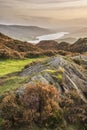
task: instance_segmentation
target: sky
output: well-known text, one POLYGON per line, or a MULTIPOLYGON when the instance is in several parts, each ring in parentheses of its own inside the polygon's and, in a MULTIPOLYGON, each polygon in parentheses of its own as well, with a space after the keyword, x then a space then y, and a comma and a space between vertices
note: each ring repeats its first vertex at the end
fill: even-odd
POLYGON ((86 25, 87 21, 87 0, 0 0, 0 23, 3 24, 13 24, 30 25, 46 27, 55 27, 55 29, 58 25, 65 26, 67 23, 67 26, 72 24, 72 26, 82 26, 86 25))

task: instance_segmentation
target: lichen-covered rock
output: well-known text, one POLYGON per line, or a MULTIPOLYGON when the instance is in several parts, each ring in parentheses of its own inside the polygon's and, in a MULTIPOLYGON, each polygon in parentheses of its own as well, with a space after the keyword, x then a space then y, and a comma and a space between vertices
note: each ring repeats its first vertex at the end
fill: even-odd
POLYGON ((30 83, 39 82, 43 83, 52 84, 56 87, 62 92, 66 92, 70 90, 75 89, 80 95, 86 103, 86 100, 83 93, 86 91, 87 91, 87 78, 85 74, 79 69, 77 64, 75 64, 72 60, 68 60, 68 59, 62 56, 55 56, 57 57, 53 57, 46 60, 42 62, 37 63, 24 69, 19 75, 24 76, 28 75, 31 76, 31 80, 30 83))

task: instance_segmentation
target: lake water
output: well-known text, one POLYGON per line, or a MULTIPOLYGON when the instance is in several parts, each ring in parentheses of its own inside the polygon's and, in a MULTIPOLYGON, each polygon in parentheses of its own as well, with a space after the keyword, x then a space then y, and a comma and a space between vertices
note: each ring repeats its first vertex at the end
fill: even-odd
POLYGON ((69 34, 69 32, 57 32, 59 33, 45 35, 39 36, 35 38, 37 39, 33 40, 27 42, 31 43, 36 44, 40 42, 40 41, 47 40, 55 40, 60 38, 64 36, 65 35, 69 34))

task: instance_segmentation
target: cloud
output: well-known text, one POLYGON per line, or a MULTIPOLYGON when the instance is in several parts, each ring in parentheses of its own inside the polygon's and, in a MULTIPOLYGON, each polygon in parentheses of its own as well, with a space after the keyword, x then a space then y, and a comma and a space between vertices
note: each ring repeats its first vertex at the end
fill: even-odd
POLYGON ((53 24, 57 23, 56 24, 60 22, 61 24, 61 21, 79 18, 84 18, 86 17, 87 7, 87 0, 0 0, 0 22, 3 23, 24 24, 37 24, 41 22, 44 26, 44 23, 47 24, 45 23, 49 24, 49 23, 53 24))
MULTIPOLYGON (((60 3, 65 2, 70 2, 70 0, 38 0, 34 1, 36 0, 15 0, 17 1, 30 3, 58 3, 62 2, 60 3)), ((71 0, 72 1, 80 1, 78 0, 71 0)))

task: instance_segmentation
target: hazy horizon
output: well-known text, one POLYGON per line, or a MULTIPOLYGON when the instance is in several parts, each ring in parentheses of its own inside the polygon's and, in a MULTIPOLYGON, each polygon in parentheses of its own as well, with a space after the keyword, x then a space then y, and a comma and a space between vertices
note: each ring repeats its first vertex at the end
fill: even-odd
POLYGON ((63 26, 63 27, 67 26, 71 26, 71 25, 75 27, 75 26, 78 27, 78 26, 85 27, 87 22, 87 0, 52 0, 0 0, 0 24, 9 24, 26 25, 39 26, 43 27, 56 28, 59 26, 63 26))

